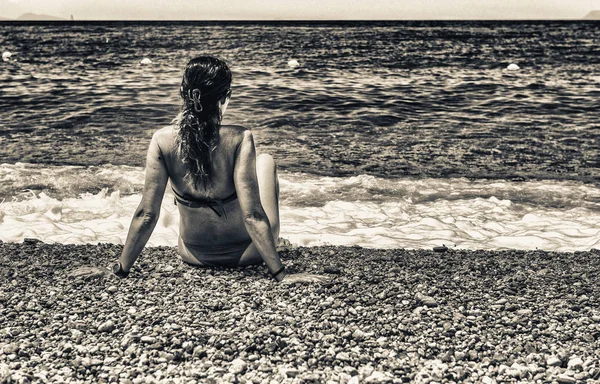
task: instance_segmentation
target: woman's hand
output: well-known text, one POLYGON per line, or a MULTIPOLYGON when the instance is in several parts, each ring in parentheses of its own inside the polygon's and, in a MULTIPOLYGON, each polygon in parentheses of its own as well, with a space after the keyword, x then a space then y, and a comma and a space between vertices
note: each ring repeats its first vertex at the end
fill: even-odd
POLYGON ((330 281, 332 277, 320 275, 308 273, 297 273, 295 274, 286 274, 280 283, 290 284, 301 283, 324 283, 330 281))

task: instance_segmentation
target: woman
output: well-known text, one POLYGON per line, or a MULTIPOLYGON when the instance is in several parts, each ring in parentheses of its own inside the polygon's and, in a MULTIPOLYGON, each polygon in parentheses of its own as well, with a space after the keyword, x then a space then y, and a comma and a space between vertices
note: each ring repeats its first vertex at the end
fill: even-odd
POLYGON ((183 101, 182 111, 170 126, 161 129, 153 135, 147 155, 145 184, 142 200, 134 215, 120 260, 112 267, 116 275, 125 277, 147 242, 157 222, 165 189, 169 178, 181 217, 178 250, 184 262, 197 266, 244 266, 264 262, 276 281, 296 282, 324 280, 321 276, 305 274, 287 275, 276 250, 276 242, 279 232, 278 183, 274 160, 268 155, 256 156, 252 132, 240 126, 222 126, 221 121, 230 100, 231 72, 224 62, 216 58, 204 56, 192 59, 186 67, 180 90, 183 101))

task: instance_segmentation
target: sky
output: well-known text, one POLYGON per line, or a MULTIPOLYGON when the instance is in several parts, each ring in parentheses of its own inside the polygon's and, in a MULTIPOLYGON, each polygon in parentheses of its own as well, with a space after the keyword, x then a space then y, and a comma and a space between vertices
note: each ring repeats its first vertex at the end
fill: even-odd
POLYGON ((591 10, 600 10, 600 0, 99 0, 0 0, 0 17, 15 18, 26 12, 69 18, 72 13, 77 20, 285 20, 338 20, 359 19, 363 20, 392 19, 396 20, 411 19, 435 19, 439 20, 452 19, 581 19, 591 10))

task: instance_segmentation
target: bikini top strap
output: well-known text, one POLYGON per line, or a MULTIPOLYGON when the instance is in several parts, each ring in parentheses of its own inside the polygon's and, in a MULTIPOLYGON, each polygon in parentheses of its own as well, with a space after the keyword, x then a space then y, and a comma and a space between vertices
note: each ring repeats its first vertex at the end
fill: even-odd
POLYGON ((212 200, 206 199, 198 199, 186 197, 182 196, 176 192, 174 188, 172 187, 173 192, 175 196, 175 204, 182 204, 192 208, 205 207, 209 208, 219 217, 223 216, 227 219, 226 211, 224 205, 237 199, 237 195, 236 192, 224 199, 216 199, 212 200), (215 208, 220 208, 220 212, 215 208))

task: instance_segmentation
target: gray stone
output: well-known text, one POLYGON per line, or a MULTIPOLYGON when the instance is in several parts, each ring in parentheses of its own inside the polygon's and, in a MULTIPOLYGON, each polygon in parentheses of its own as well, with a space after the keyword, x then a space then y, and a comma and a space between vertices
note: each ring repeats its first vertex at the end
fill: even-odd
POLYGON ((517 312, 517 314, 524 316, 527 316, 532 314, 532 310, 530 309, 519 309, 517 312))
MULTIPOLYGON (((366 383, 383 383, 392 382, 391 378, 387 376, 383 373, 379 371, 373 371, 365 380, 366 383)), ((356 375, 352 378, 357 377, 356 375)))
POLYGON ((128 348, 131 343, 133 339, 131 335, 131 334, 127 333, 129 334, 124 335, 120 343, 121 348, 124 349, 128 348))
POLYGON ((583 367, 583 360, 580 358, 576 356, 574 356, 570 358, 567 365, 569 369, 581 370, 583 367))
POLYGON ((115 329, 115 325, 113 321, 111 320, 109 320, 103 323, 98 327, 98 331, 103 332, 111 332, 115 329))
POLYGON ((9 344, 5 346, 4 346, 3 350, 4 354, 13 354, 18 352, 19 350, 19 348, 17 344, 9 344))
POLYGON ((150 336, 142 336, 140 340, 144 343, 149 344, 154 344, 156 340, 154 337, 150 336))
POLYGON ((352 335, 352 336, 355 340, 359 340, 359 341, 364 339, 366 335, 364 332, 359 329, 356 329, 352 335))
POLYGON ((355 369, 357 368, 350 366, 344 366, 342 371, 350 375, 351 376, 356 376, 359 374, 358 370, 355 369))
POLYGON ((549 366, 560 366, 562 363, 561 359, 555 356, 550 356, 546 361, 546 365, 549 366))
POLYGON ((208 355, 205 348, 201 346, 198 346, 194 348, 192 355, 201 358, 208 355))
POLYGON ((350 355, 346 352, 340 352, 336 354, 335 358, 340 361, 345 362, 351 361, 350 355))
POLYGON ((556 378, 557 382, 561 384, 576 384, 577 382, 578 381, 574 378, 566 374, 561 374, 556 378))
POLYGON ((84 266, 83 267, 73 268, 68 274, 69 277, 77 279, 81 279, 85 280, 107 276, 110 276, 110 272, 104 268, 84 266))
POLYGON ((243 360, 238 358, 232 361, 230 366, 229 368, 229 372, 235 374, 240 374, 244 372, 247 368, 248 364, 243 360))
POLYGON ((298 370, 293 368, 288 368, 290 369, 285 369, 285 376, 289 378, 293 378, 297 376, 298 374, 298 370))
POLYGON ((415 297, 418 302, 421 303, 426 306, 430 307, 434 307, 438 305, 437 301, 433 297, 425 295, 418 293, 415 297))

